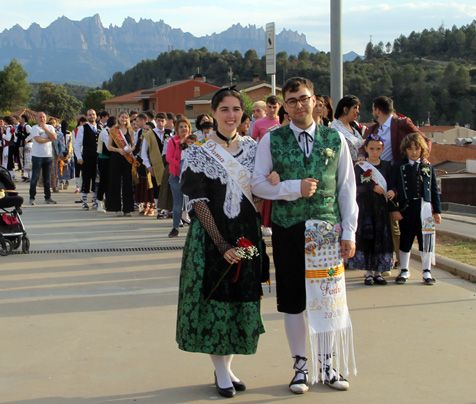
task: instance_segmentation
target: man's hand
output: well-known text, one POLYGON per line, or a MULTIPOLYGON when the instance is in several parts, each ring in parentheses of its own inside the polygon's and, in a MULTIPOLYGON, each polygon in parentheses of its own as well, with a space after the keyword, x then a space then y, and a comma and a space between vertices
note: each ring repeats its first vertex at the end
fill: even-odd
POLYGON ((378 185, 374 185, 373 190, 375 193, 379 194, 384 195, 385 193, 384 189, 380 186, 378 185))
POLYGON ((352 258, 354 256, 355 252, 355 242, 348 240, 342 240, 340 241, 341 251, 341 257, 344 259, 352 258))
POLYGON ((302 197, 307 198, 311 197, 317 190, 317 185, 318 187, 319 180, 312 178, 306 178, 301 180, 301 193, 302 197))
POLYGON ((433 217, 436 224, 440 224, 441 222, 441 214, 437 213, 433 213, 433 217))
POLYGON ((77 162, 79 165, 82 165, 84 161, 82 159, 78 159, 77 162))
POLYGON ((391 216, 392 220, 397 221, 399 221, 403 219, 403 218, 402 214, 398 211, 393 211, 395 212, 391 212, 391 216))
POLYGON ((153 175, 153 170, 152 166, 151 166, 147 168, 148 172, 152 175, 153 175))
POLYGON ((390 191, 387 191, 386 195, 387 199, 392 200, 393 200, 393 199, 395 196, 395 192, 392 190, 388 190, 390 191))
POLYGON ((272 184, 270 185, 275 185, 279 184, 280 180, 280 176, 279 175, 276 171, 273 171, 267 176, 267 180, 272 184))

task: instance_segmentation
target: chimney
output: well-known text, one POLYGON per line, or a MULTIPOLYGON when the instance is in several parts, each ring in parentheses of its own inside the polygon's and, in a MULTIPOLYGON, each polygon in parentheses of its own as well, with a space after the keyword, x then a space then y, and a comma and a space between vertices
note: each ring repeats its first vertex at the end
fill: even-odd
POLYGON ((206 81, 205 75, 204 77, 202 74, 198 73, 193 75, 193 80, 204 82, 206 81))

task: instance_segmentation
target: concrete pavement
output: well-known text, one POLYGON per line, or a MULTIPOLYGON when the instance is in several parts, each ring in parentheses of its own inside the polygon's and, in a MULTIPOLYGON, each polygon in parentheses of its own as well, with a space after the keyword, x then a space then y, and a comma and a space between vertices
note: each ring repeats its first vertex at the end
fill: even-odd
MULTIPOLYGON (((95 212, 82 212, 71 191, 54 195, 60 204, 25 207, 24 219, 31 239, 31 249, 58 252, 0 257, 0 403, 54 404, 59 403, 203 403, 221 399, 214 390, 212 366, 207 356, 178 351, 174 339, 177 292, 181 253, 185 231, 176 239, 167 239, 172 221, 140 217, 118 218, 95 212), (152 247, 157 250, 139 251, 143 247, 152 247), (117 248, 115 252, 107 251, 109 247, 117 248)), ((274 285, 265 292, 261 307, 267 332, 261 337, 257 355, 235 357, 235 372, 247 383, 248 391, 238 394, 232 401, 246 403, 296 402, 376 403, 476 403, 474 359, 476 355, 476 285, 437 269, 433 272, 438 280, 434 287, 422 286, 417 264, 412 261, 412 278, 407 285, 363 286, 361 273, 352 271, 347 274, 348 299, 354 327, 355 345, 359 374, 352 378, 349 392, 337 392, 319 384, 303 396, 292 395, 287 389, 292 363, 289 354, 281 316, 275 309, 274 285)))

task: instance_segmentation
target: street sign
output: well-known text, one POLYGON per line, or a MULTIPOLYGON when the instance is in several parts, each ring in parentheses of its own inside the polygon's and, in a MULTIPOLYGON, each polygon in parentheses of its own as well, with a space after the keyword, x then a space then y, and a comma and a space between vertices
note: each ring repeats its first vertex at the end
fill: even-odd
POLYGON ((266 45, 265 49, 266 49, 265 53, 266 57, 266 74, 271 75, 276 74, 276 61, 275 38, 275 23, 266 23, 266 45))

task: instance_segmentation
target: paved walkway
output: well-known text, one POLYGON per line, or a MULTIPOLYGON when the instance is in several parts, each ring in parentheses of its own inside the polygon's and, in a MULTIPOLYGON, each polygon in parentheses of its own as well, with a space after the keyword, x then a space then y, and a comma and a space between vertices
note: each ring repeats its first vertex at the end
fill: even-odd
MULTIPOLYGON (((181 250, 166 249, 183 245, 185 230, 176 240, 166 238, 172 222, 140 217, 118 218, 95 212, 82 212, 71 192, 54 195, 60 205, 25 207, 24 217, 33 250, 97 249, 93 252, 24 254, 0 257, 0 402, 37 404, 90 403, 205 403, 219 399, 213 386, 213 371, 207 355, 179 352, 174 341, 177 293, 181 250), (138 247, 162 247, 161 251, 137 251, 138 247), (122 252, 99 252, 110 247, 121 248, 122 252)), ((287 389, 292 363, 289 356, 282 318, 275 310, 274 287, 266 291, 262 303, 262 312, 267 332, 261 338, 257 354, 253 356, 238 356, 235 360, 235 372, 248 384, 248 391, 233 398, 234 402, 251 403, 300 403, 476 403, 474 386, 476 349, 476 285, 436 269, 437 284, 433 287, 422 286, 415 268, 409 285, 363 286, 360 272, 349 272, 347 276, 348 298, 353 322, 359 374, 351 379, 351 389, 347 392, 336 392, 321 385, 315 386, 304 396, 294 396, 287 389)))

